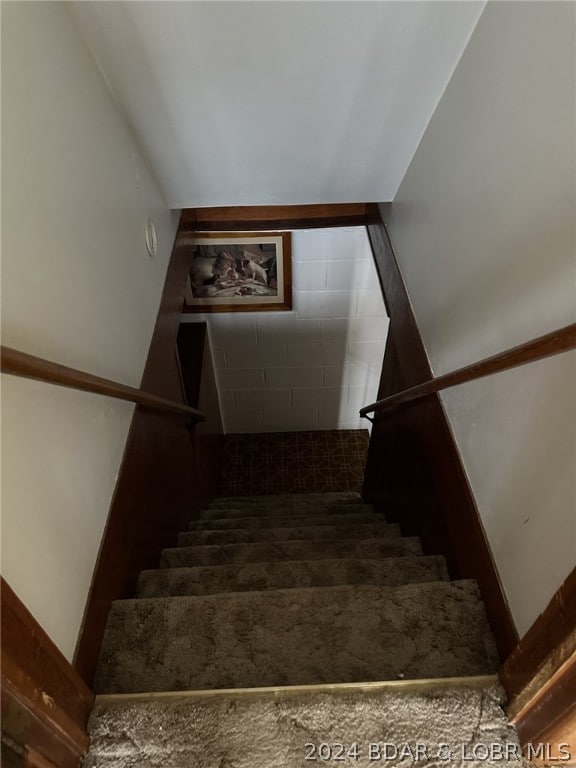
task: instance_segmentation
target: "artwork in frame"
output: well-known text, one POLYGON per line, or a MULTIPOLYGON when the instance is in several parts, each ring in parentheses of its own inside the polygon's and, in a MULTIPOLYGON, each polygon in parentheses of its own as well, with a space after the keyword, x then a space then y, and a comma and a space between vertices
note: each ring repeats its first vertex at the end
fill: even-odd
POLYGON ((192 237, 186 237, 185 244, 192 245, 192 262, 189 268, 183 312, 221 312, 290 310, 292 306, 291 263, 291 234, 287 232, 270 232, 244 233, 201 233, 192 237))

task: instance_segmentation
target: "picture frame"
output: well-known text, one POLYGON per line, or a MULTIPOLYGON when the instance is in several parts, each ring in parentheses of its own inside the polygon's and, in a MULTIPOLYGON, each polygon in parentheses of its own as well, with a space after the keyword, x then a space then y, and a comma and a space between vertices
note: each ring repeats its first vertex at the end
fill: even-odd
POLYGON ((292 309, 291 252, 291 232, 242 232, 220 233, 198 233, 188 236, 180 244, 193 245, 192 258, 188 271, 183 313, 286 311, 292 309))

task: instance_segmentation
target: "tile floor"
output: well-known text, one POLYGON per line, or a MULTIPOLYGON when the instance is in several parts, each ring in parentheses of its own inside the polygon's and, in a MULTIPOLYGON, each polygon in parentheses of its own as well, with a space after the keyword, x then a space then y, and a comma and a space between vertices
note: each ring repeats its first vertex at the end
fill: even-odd
POLYGON ((289 493, 317 493, 335 491, 361 491, 369 434, 367 430, 341 430, 337 431, 321 431, 245 434, 228 434, 225 438, 225 450, 224 469, 221 486, 221 494, 226 496, 289 493))

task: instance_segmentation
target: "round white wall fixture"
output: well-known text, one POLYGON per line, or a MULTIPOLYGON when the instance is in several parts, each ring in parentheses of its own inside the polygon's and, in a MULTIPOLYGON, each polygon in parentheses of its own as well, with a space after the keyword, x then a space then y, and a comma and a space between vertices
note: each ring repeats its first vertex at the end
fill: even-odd
POLYGON ((148 253, 150 257, 156 257, 158 249, 157 234, 155 225, 152 219, 149 218, 146 225, 145 238, 146 248, 148 253))

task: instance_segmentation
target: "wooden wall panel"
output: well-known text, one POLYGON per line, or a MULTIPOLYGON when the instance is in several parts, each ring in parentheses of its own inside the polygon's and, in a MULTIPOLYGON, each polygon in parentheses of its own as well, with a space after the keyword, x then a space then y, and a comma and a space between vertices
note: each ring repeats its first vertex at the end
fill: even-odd
POLYGON ((6 582, 2 578, 1 589, 2 669, 2 731, 19 749, 34 751, 62 768, 76 768, 88 745, 86 725, 94 697, 92 692, 18 598, 6 582))
MULTIPOLYGON (((75 658, 76 666, 85 681, 92 684, 106 621, 112 600, 132 597, 139 570, 157 567, 161 548, 174 544, 176 535, 193 513, 217 492, 221 469, 218 446, 222 440, 220 419, 202 425, 202 437, 194 438, 194 429, 189 430, 183 418, 157 412, 138 406, 135 410, 115 491, 94 575, 75 658)), ((177 342, 190 248, 175 247, 170 261, 159 312, 142 381, 142 389, 181 403, 185 402, 177 355, 177 342)))
MULTIPOLYGON (((407 404, 379 418, 373 429, 369 450, 363 493, 367 499, 385 506, 387 516, 402 524, 405 533, 421 535, 425 552, 442 554, 447 558, 453 578, 474 578, 478 583, 501 656, 505 659, 519 640, 465 472, 447 419, 438 395, 434 394, 407 404)), ((368 207, 368 232, 386 304, 391 318, 387 345, 378 397, 381 398, 432 378, 432 371, 395 255, 377 206, 368 207)))
POLYGON ((537 757, 536 763, 545 764, 558 761, 563 765, 576 766, 576 650, 546 682, 526 707, 517 716, 509 716, 516 727, 522 745, 532 744, 532 755, 525 749, 526 756, 532 758, 537 757), (540 744, 546 751, 541 755, 534 754, 540 744))

